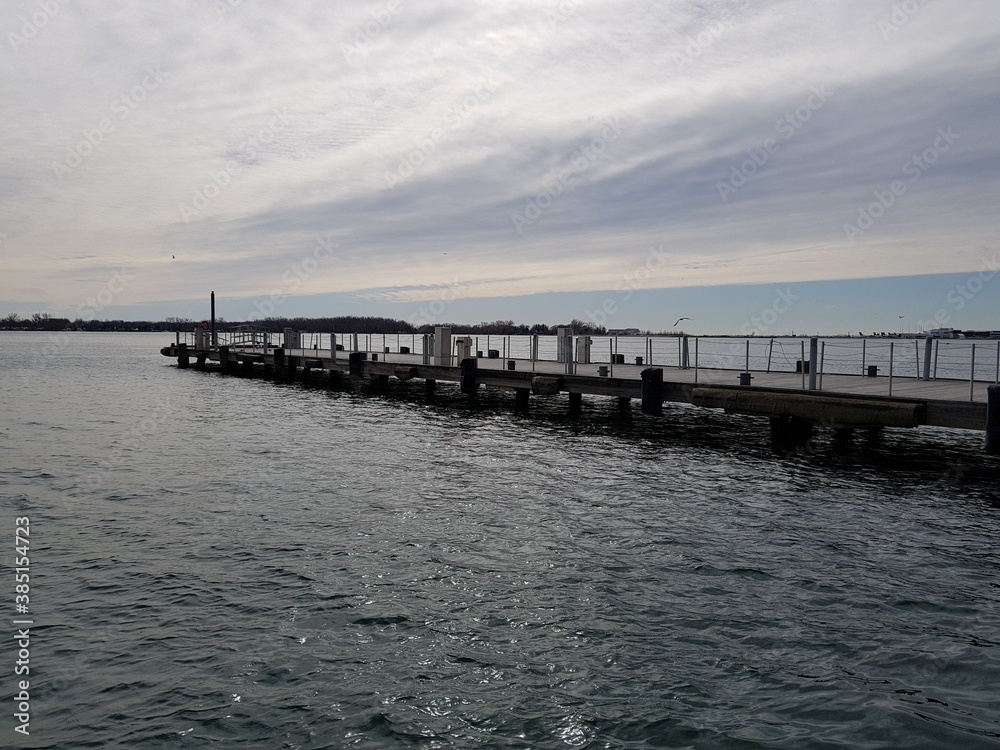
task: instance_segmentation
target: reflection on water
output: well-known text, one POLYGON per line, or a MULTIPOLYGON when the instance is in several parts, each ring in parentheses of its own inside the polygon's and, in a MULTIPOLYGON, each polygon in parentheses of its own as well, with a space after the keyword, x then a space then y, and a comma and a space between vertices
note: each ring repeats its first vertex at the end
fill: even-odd
POLYGON ((1000 725, 993 684, 998 665, 997 463, 981 454, 981 434, 937 430, 887 431, 873 443, 863 434, 840 448, 825 431, 805 453, 775 454, 768 442, 767 421, 675 406, 661 419, 619 414, 613 400, 587 399, 581 416, 571 416, 564 399, 534 399, 530 415, 514 415, 511 395, 485 391, 474 405, 443 384, 433 404, 424 402, 421 384, 396 384, 386 398, 363 398, 345 391, 179 370, 159 354, 160 336, 80 335, 50 365, 31 362, 29 335, 1 335, 10 364, 0 375, 10 399, 0 430, 2 506, 8 519, 29 513, 39 541, 33 550, 32 601, 38 639, 34 656, 32 741, 41 747, 697 747, 995 747, 1000 725))

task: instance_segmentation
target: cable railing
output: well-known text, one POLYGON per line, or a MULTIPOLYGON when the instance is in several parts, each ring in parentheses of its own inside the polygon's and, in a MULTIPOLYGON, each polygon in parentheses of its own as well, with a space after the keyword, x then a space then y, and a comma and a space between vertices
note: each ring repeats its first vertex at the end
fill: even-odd
MULTIPOLYGON (((454 366, 463 356, 531 363, 567 363, 567 372, 576 372, 576 365, 598 365, 598 375, 636 377, 645 367, 674 368, 693 371, 696 384, 702 371, 718 370, 745 373, 795 373, 802 389, 823 390, 823 377, 850 375, 885 379, 890 396, 900 379, 934 381, 969 381, 970 398, 974 396, 976 383, 1000 383, 1000 340, 902 338, 888 341, 880 338, 816 338, 816 355, 812 354, 814 339, 776 337, 610 336, 468 334, 450 333, 450 354, 444 357, 454 366)), ((314 352, 317 357, 345 357, 352 352, 364 352, 373 357, 412 355, 428 361, 433 353, 433 334, 326 333, 286 331, 277 334, 247 326, 240 329, 216 331, 214 347, 210 331, 199 329, 189 333, 178 333, 176 341, 202 350, 221 346, 265 353, 277 347, 314 352)))

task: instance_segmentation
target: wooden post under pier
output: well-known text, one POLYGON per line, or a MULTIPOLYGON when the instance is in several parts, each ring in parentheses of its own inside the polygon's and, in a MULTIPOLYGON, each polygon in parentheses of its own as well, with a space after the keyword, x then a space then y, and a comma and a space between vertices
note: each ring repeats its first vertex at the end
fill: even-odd
POLYGON ((523 413, 529 411, 530 395, 530 389, 524 388, 518 388, 515 392, 515 411, 523 413))
POLYGON ((582 409, 582 393, 576 392, 569 392, 569 409, 571 414, 579 414, 582 409))
POLYGON ((476 396, 478 385, 476 381, 477 365, 477 358, 467 358, 462 360, 460 365, 461 373, 461 392, 474 398, 476 396))
POLYGON ((382 374, 374 374, 369 376, 369 385, 370 391, 378 395, 384 395, 388 393, 389 383, 389 376, 382 374))
POLYGON ((814 429, 814 423, 799 417, 787 416, 773 416, 769 418, 770 423, 772 446, 780 452, 784 452, 801 449, 811 440, 814 429))
POLYGON ((642 384, 642 394, 641 407, 642 413, 654 416, 662 416, 663 412, 662 408, 663 402, 662 388, 663 384, 663 370, 659 368, 647 368, 641 372, 642 384))
MULTIPOLYGON (((856 376, 825 374, 822 391, 810 391, 797 372, 760 372, 753 387, 739 387, 731 383, 735 370, 703 369, 694 383, 692 374, 675 365, 660 368, 623 366, 613 374, 582 364, 579 373, 565 373, 565 364, 546 359, 529 365, 523 359, 512 369, 501 360, 495 362, 468 357, 459 363, 452 357, 449 364, 423 364, 420 353, 391 353, 387 362, 382 355, 376 360, 362 350, 353 356, 332 358, 333 350, 276 348, 228 342, 213 348, 204 334, 200 348, 178 342, 160 350, 166 356, 175 358, 180 368, 198 363, 198 367, 244 372, 275 370, 279 379, 288 378, 298 368, 328 370, 331 382, 350 371, 354 384, 365 392, 383 392, 388 378, 425 380, 424 390, 432 399, 438 379, 454 383, 470 396, 483 387, 513 391, 515 410, 527 410, 532 394, 551 396, 566 391, 571 411, 580 410, 583 394, 616 399, 618 412, 629 413, 631 399, 641 399, 644 414, 662 414, 665 401, 764 417, 774 417, 771 430, 776 442, 786 445, 808 442, 809 425, 831 426, 836 432, 836 443, 846 442, 849 428, 936 426, 956 429, 985 430, 987 423, 986 383, 973 381, 976 387, 970 401, 970 377, 956 382, 934 381, 933 361, 928 382, 927 343, 919 371, 913 376, 893 378, 893 395, 887 398, 883 383, 856 376)), ((1000 455, 1000 405, 990 415, 989 455, 1000 455)), ((821 373, 822 369, 803 351, 804 374, 821 373)), ((746 351, 740 351, 739 364, 746 366, 746 351)), ((694 368, 700 367, 695 355, 694 368)))
POLYGON ((988 394, 985 439, 985 451, 987 455, 1000 455, 1000 385, 991 385, 986 388, 988 394))

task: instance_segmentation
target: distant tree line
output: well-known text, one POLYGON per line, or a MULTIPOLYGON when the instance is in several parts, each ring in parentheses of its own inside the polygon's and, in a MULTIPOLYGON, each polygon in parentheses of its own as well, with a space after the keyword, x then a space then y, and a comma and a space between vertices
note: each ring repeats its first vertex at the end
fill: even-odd
POLYGON ((417 326, 402 320, 380 317, 340 316, 325 318, 267 318, 256 321, 226 324, 230 326, 250 324, 272 332, 281 332, 284 328, 313 333, 333 332, 368 333, 408 333, 415 334, 432 333, 437 325, 450 327, 455 333, 502 335, 524 335, 528 334, 555 335, 558 327, 571 327, 577 335, 606 335, 606 328, 576 319, 566 324, 549 325, 538 323, 532 325, 517 324, 512 320, 500 320, 475 324, 459 323, 447 323, 425 324, 417 326))
MULTIPOLYGON (((435 325, 449 326, 456 333, 491 335, 555 335, 558 327, 571 327, 576 335, 606 335, 606 327, 575 319, 565 324, 515 324, 513 320, 499 320, 475 324, 455 323, 427 324, 416 326, 403 320, 371 316, 337 316, 318 318, 268 318, 250 321, 226 321, 221 318, 216 319, 218 330, 225 330, 242 325, 249 325, 271 332, 280 332, 286 328, 309 333, 343 332, 370 334, 408 333, 413 334, 432 333, 435 325)), ((202 323, 188 318, 168 317, 163 321, 91 320, 61 318, 45 313, 35 313, 24 319, 14 312, 0 319, 0 330, 113 332, 120 331, 159 332, 189 331, 202 323)))
POLYGON ((109 332, 128 331, 161 332, 187 331, 195 324, 188 319, 167 317, 164 321, 86 320, 79 318, 72 320, 61 317, 55 317, 47 313, 36 313, 24 318, 16 313, 12 313, 0 319, 0 330, 41 331, 78 331, 109 332))

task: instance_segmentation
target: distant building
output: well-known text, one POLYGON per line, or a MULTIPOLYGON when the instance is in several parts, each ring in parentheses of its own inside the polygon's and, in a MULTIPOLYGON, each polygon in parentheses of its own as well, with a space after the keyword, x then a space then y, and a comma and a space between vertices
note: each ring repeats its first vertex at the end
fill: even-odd
POLYGON ((627 328, 623 329, 608 329, 608 336, 623 336, 640 335, 640 329, 636 328, 627 328))

